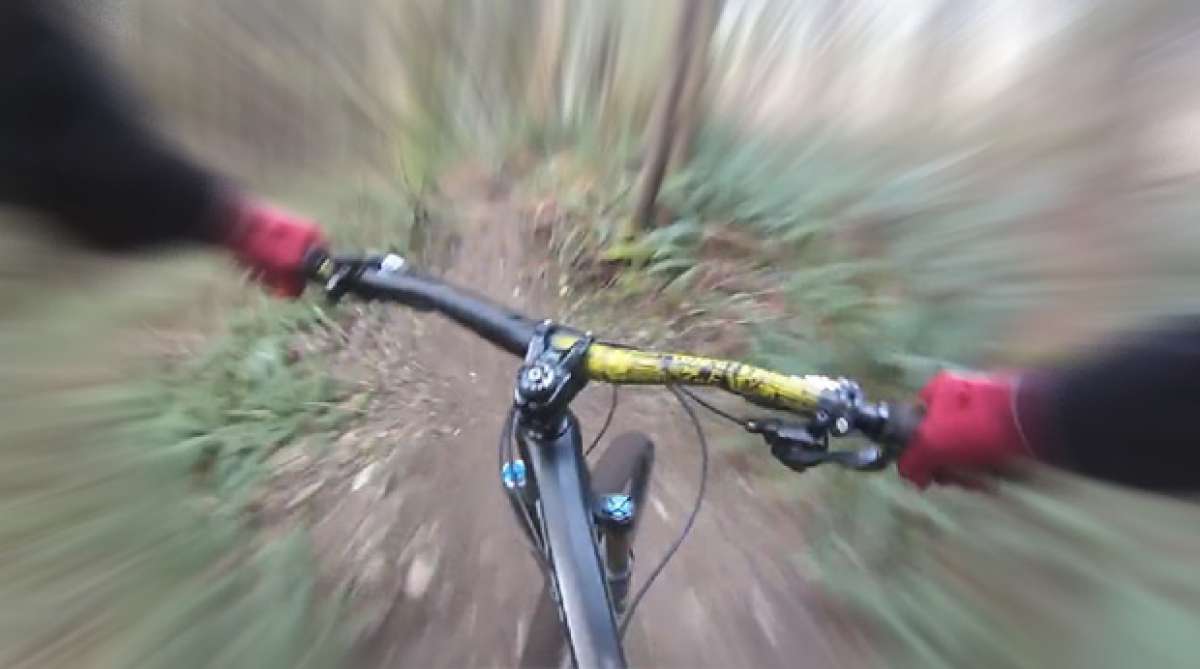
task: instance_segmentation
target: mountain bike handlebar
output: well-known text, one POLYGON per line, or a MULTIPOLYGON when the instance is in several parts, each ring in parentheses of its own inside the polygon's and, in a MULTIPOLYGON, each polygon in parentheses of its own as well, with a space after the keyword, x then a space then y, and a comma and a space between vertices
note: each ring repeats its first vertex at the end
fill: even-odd
MULTIPOLYGON (((664 353, 595 341, 588 343, 582 368, 587 379, 622 385, 682 385, 718 387, 762 406, 806 415, 829 416, 831 432, 837 437, 855 428, 881 445, 897 450, 904 446, 921 418, 919 410, 905 405, 869 404, 862 401, 856 383, 817 375, 794 376, 735 361, 682 354, 664 353), (837 421, 838 416, 848 419, 845 425, 837 421)), ((416 309, 437 311, 511 354, 523 357, 542 323, 443 281, 411 270, 400 256, 334 256, 315 251, 307 260, 307 271, 312 280, 324 283, 327 294, 334 300, 349 292, 361 298, 393 301, 416 309)), ((550 345, 564 352, 585 337, 584 333, 568 328, 556 328, 550 345)), ((768 429, 769 421, 760 421, 757 426, 768 429)))
POLYGON ((395 302, 420 310, 432 310, 441 313, 500 348, 517 356, 524 356, 538 322, 488 300, 438 279, 409 270, 404 260, 398 256, 370 257, 338 257, 321 254, 311 256, 308 261, 310 278, 326 283, 326 292, 336 299, 348 292, 365 299, 382 299, 395 302))

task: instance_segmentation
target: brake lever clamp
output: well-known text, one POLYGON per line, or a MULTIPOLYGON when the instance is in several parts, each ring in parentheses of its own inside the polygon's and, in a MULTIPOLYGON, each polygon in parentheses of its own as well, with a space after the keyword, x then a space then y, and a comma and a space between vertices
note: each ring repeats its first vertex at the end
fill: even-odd
POLYGON ((335 304, 349 291, 348 280, 358 277, 367 269, 388 270, 392 267, 404 267, 404 260, 401 256, 383 255, 340 256, 330 254, 323 249, 315 249, 308 253, 305 259, 306 273, 312 278, 322 282, 325 295, 328 301, 335 304), (393 258, 399 260, 399 266, 393 258))
POLYGON ((323 289, 326 298, 330 303, 335 304, 349 291, 347 280, 352 277, 358 276, 362 271, 362 267, 351 264, 339 264, 331 267, 328 276, 324 277, 323 289))
POLYGON ((814 413, 810 424, 824 432, 836 437, 844 436, 857 428, 857 408, 863 404, 864 395, 859 385, 850 379, 838 378, 834 388, 825 392, 819 401, 819 407, 814 413))

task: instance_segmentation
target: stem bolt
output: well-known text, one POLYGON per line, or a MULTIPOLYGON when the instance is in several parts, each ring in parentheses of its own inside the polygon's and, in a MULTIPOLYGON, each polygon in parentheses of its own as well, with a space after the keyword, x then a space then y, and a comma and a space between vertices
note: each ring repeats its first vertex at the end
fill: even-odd
POLYGON ((607 494, 600 497, 597 507, 597 514, 602 522, 611 523, 615 525, 626 525, 633 520, 635 512, 635 505, 631 495, 619 494, 607 494))

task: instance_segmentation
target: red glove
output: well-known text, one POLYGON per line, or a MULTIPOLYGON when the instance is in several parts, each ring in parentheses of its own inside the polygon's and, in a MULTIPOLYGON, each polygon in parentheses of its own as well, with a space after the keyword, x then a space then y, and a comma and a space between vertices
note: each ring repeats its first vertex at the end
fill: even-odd
POLYGON ((232 222, 224 244, 233 251, 239 262, 251 270, 252 274, 272 293, 281 297, 298 297, 305 287, 304 260, 310 249, 325 247, 326 242, 323 233, 315 223, 258 201, 242 201, 235 204, 232 222))
POLYGON ((926 406, 925 416, 898 461, 899 473, 923 489, 933 481, 946 482, 961 480, 958 475, 982 472, 997 469, 1019 457, 1032 454, 1016 415, 1015 393, 1017 380, 1016 375, 974 375, 940 372, 919 393, 926 406))

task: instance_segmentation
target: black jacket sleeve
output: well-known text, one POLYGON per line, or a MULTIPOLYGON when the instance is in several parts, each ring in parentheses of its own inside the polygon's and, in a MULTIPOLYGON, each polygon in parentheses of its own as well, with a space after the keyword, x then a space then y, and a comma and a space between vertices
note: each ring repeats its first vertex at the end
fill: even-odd
POLYGON ((0 4, 0 201, 41 212, 83 241, 110 249, 123 249, 174 241, 215 241, 221 234, 223 187, 216 178, 190 163, 142 123, 130 99, 99 63, 98 59, 66 24, 61 9, 51 9, 46 0, 3 0, 0 4))
POLYGON ((1023 425, 1037 425, 1036 438, 1031 439, 1037 455, 1050 462, 1090 476, 1142 488, 1170 492, 1200 491, 1200 317, 1187 317, 1112 340, 1106 346, 1053 369, 1026 377, 1018 396, 1018 410, 1023 425))

